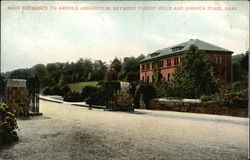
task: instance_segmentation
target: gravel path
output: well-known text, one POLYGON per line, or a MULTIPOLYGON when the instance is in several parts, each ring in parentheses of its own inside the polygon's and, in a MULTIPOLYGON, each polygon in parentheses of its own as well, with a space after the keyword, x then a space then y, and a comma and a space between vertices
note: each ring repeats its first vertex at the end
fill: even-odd
POLYGON ((8 146, 0 146, 0 159, 23 159, 27 160, 44 159, 62 160, 95 159, 172 159, 248 159, 248 119, 244 118, 199 114, 184 113, 161 111, 157 111, 137 110, 133 113, 117 112, 112 112, 94 109, 90 110, 87 108, 55 103, 41 100, 41 111, 44 116, 31 117, 28 119, 18 119, 18 123, 20 130, 18 134, 20 138, 19 142, 8 146))

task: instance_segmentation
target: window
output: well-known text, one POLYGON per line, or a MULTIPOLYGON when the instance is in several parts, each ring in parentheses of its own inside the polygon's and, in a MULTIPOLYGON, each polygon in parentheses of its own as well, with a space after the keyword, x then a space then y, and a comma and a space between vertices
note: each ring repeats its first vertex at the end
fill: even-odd
POLYGON ((219 59, 219 64, 223 64, 223 56, 220 56, 219 59))
POLYGON ((152 81, 154 84, 154 76, 152 76, 152 81))
POLYGON ((219 62, 219 59, 217 55, 215 58, 216 64, 220 63, 219 62))
POLYGON ((177 57, 175 58, 174 59, 174 65, 178 65, 179 63, 179 58, 177 57))
POLYGON ((171 59, 167 59, 167 66, 171 66, 171 59))
POLYGON ((147 80, 146 78, 147 83, 149 83, 149 76, 147 76, 147 80))
POLYGON ((142 65, 141 68, 142 71, 145 70, 145 65, 142 65))
POLYGON ((185 47, 182 46, 177 46, 179 47, 171 48, 173 53, 174 52, 175 52, 180 50, 185 47))
POLYGON ((142 80, 144 83, 144 76, 142 76, 142 80))
POLYGON ((146 67, 146 69, 150 69, 150 63, 148 63, 146 67))
POLYGON ((170 81, 170 73, 168 73, 167 80, 170 81))
POLYGON ((158 62, 159 67, 163 67, 163 61, 162 60, 158 62))
POLYGON ((155 62, 152 62, 152 68, 155 68, 155 62))

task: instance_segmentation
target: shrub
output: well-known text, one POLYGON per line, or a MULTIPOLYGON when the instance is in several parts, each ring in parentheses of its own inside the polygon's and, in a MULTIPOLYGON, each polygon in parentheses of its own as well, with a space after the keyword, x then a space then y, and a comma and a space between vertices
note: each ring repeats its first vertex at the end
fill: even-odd
POLYGON ((165 82, 163 83, 159 83, 155 85, 155 86, 157 93, 157 97, 168 97, 172 96, 172 90, 170 85, 169 82, 165 82))
POLYGON ((62 97, 63 96, 64 96, 68 94, 70 91, 71 93, 71 90, 69 86, 67 85, 65 86, 63 86, 61 90, 62 97))
POLYGON ((49 88, 47 88, 43 91, 44 95, 52 95, 52 90, 49 88))
POLYGON ((14 110, 12 108, 5 104, 0 104, 0 114, 2 119, 2 123, 0 125, 0 130, 2 127, 3 131, 2 133, 1 131, 0 140, 2 137, 2 141, 1 139, 0 143, 5 143, 17 140, 18 138, 17 134, 15 130, 18 128, 15 116, 14 115, 14 110))
POLYGON ((104 92, 101 88, 97 88, 96 92, 95 92, 92 94, 85 100, 87 104, 91 105, 89 106, 94 105, 100 105, 104 106, 107 105, 107 100, 104 92))
POLYGON ((140 97, 142 94, 142 98, 145 103, 145 104, 148 109, 148 105, 150 101, 150 100, 157 97, 157 95, 155 87, 149 84, 144 83, 140 83, 136 88, 135 95, 135 99, 134 104, 135 102, 135 108, 138 108, 139 106, 140 97))
POLYGON ((213 94, 211 95, 203 95, 200 97, 201 101, 212 101, 216 102, 219 101, 219 97, 218 94, 213 94))
POLYGON ((64 97, 64 101, 73 102, 81 102, 82 100, 80 93, 78 92, 73 91, 72 93, 71 91, 66 95, 64 97))
POLYGON ((129 82, 137 81, 141 78, 138 77, 140 77, 139 72, 129 71, 126 75, 126 80, 129 82))
POLYGON ((81 98, 84 100, 89 97, 97 91, 97 88, 93 86, 85 86, 82 90, 81 94, 81 98))
POLYGON ((108 81, 110 82, 101 82, 98 84, 102 86, 101 87, 96 89, 98 90, 92 94, 89 98, 86 99, 86 103, 90 105, 104 105, 110 108, 112 107, 112 103, 114 100, 114 96, 113 96, 115 92, 116 91, 120 89, 120 82, 112 81, 108 81))
POLYGON ((237 81, 231 84, 231 86, 233 91, 240 91, 248 88, 248 81, 237 81))
POLYGON ((54 86, 52 89, 52 95, 58 95, 62 96, 62 92, 60 87, 58 86, 54 86))
POLYGON ((247 105, 248 101, 248 89, 247 89, 240 91, 234 91, 232 87, 233 86, 223 86, 225 87, 221 87, 219 91, 219 97, 221 101, 225 104, 234 105, 238 104, 239 105, 247 105))

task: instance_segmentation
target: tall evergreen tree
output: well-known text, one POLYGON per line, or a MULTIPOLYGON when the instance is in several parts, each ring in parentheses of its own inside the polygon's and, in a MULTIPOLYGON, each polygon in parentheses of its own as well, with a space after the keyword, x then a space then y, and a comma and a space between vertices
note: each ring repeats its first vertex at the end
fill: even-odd
POLYGON ((192 45, 189 49, 184 55, 181 66, 176 69, 173 75, 172 82, 171 80, 171 85, 172 91, 174 96, 185 98, 199 98, 201 95, 206 94, 211 94, 215 92, 217 87, 216 86, 216 81, 214 77, 213 69, 208 61, 207 56, 194 45, 192 45))

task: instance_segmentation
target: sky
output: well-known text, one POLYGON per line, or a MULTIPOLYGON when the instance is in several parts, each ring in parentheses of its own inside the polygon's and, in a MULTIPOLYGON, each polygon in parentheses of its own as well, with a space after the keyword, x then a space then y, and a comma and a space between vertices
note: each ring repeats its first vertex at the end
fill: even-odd
POLYGON ((1 72, 9 71, 20 68, 26 68, 31 67, 36 64, 44 64, 56 62, 75 62, 80 58, 89 58, 93 60, 102 60, 108 63, 116 57, 121 58, 143 54, 146 55, 155 51, 161 49, 192 39, 199 39, 233 51, 234 54, 245 53, 249 48, 249 2, 245 1, 210 1, 206 2, 202 1, 189 1, 185 2, 181 1, 166 2, 162 1, 157 2, 149 1, 132 1, 134 2, 122 1, 118 2, 110 1, 103 2, 97 1, 74 1, 70 2, 62 1, 22 1, 16 2, 1 1, 1 72), (81 6, 86 7, 100 6, 110 7, 112 10, 81 10, 81 6), (47 6, 49 10, 22 10, 26 6, 47 6), (112 7, 137 7, 136 10, 113 10, 112 7), (78 10, 60 10, 60 7, 78 7, 78 10), (156 10, 141 10, 144 7, 156 7, 156 10), (158 7, 171 7, 171 10, 159 10, 158 7), (220 6, 222 10, 209 10, 208 7, 216 8, 220 6), (193 7, 200 8, 204 7, 204 10, 198 10, 190 9, 193 7), (50 6, 56 7, 58 10, 51 10, 50 6), (226 10, 225 7, 231 7, 232 10, 226 10))

